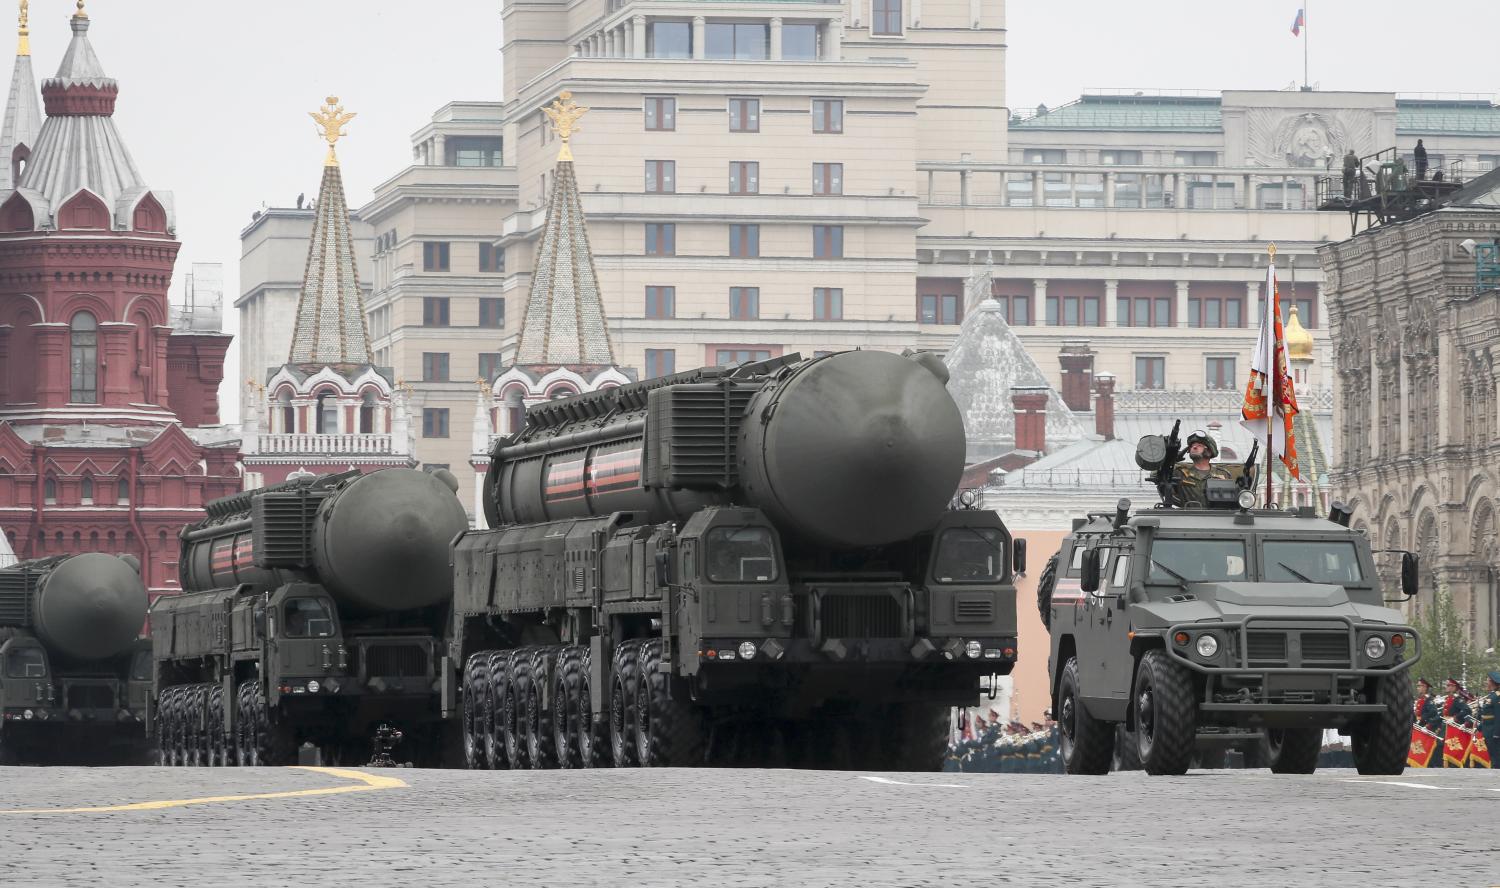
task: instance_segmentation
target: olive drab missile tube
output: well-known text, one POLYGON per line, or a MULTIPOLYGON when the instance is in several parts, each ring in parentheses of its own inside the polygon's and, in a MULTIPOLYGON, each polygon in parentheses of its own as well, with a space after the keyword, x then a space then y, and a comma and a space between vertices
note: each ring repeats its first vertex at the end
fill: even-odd
POLYGON ((491 529, 465 532, 453 546, 454 604, 448 656, 459 672, 442 705, 461 717, 465 765, 475 768, 540 768, 615 765, 777 764, 910 770, 937 769, 946 745, 949 706, 975 703, 982 676, 1007 674, 1017 658, 1014 571, 1023 557, 996 512, 949 509, 964 466, 964 428, 937 356, 858 351, 805 360, 792 356, 730 368, 706 368, 531 407, 524 429, 492 449, 482 501, 491 529))
POLYGON ((91 763, 128 762, 142 757, 147 749, 145 722, 150 685, 149 648, 139 638, 147 610, 147 596, 138 561, 133 557, 90 553, 29 560, 0 569, 0 765, 21 762, 91 763))
POLYGON ((357 472, 302 478, 211 502, 206 518, 181 532, 181 594, 158 599, 151 614, 156 690, 154 725, 163 764, 291 764, 310 745, 327 762, 363 763, 372 757, 372 740, 383 723, 402 724, 411 762, 440 764, 444 723, 438 707, 439 667, 452 592, 448 545, 468 523, 451 474, 388 468, 365 476, 357 472))

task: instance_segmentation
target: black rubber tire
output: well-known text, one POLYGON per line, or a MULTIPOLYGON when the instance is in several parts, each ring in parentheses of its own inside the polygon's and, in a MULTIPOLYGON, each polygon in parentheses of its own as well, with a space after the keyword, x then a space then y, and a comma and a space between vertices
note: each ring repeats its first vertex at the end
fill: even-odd
POLYGON ((205 727, 208 740, 209 764, 216 767, 227 767, 229 763, 229 752, 224 733, 224 704, 222 687, 214 684, 208 694, 207 723, 205 727))
POLYGON ((639 676, 636 730, 637 758, 642 767, 693 767, 704 765, 705 739, 702 715, 689 699, 684 689, 673 687, 673 676, 659 668, 665 658, 666 642, 662 639, 652 639, 641 645, 638 662, 639 676))
MULTIPOLYGON (((581 646, 582 654, 580 666, 578 732, 577 741, 581 767, 590 768, 608 767, 611 763, 611 748, 607 718, 595 714, 592 709, 592 651, 590 646, 581 646)), ((608 672, 605 677, 604 706, 608 711, 608 672)))
POLYGON ((1111 771, 1138 771, 1142 769, 1139 757, 1138 742, 1135 733, 1127 728, 1125 724, 1121 723, 1116 726, 1114 748, 1111 766, 1111 771))
POLYGON ((281 723, 270 710, 263 688, 257 685, 254 696, 256 751, 258 762, 264 766, 292 765, 296 762, 297 745, 293 733, 288 726, 281 723))
POLYGON ((502 702, 508 688, 507 655, 506 651, 487 651, 484 666, 484 686, 482 695, 476 698, 476 703, 482 707, 481 724, 485 731, 480 738, 483 767, 492 770, 505 770, 511 767, 507 749, 503 720, 502 702))
POLYGON ((172 766, 170 740, 169 703, 172 688, 166 688, 159 693, 154 702, 153 727, 154 726, 157 751, 157 764, 164 767, 172 766))
POLYGON ((560 768, 573 769, 583 767, 579 741, 582 721, 589 715, 587 701, 583 702, 580 713, 580 688, 585 686, 581 675, 586 649, 576 645, 563 647, 557 655, 551 699, 553 738, 556 760, 560 768))
POLYGON ((488 693, 488 650, 472 654, 466 661, 461 688, 462 697, 461 716, 464 767, 469 770, 485 769, 484 733, 481 729, 488 714, 485 699, 488 693))
POLYGON ((1076 775, 1108 775, 1113 758, 1115 733, 1112 724, 1096 719, 1088 713, 1081 700, 1077 657, 1072 657, 1067 661, 1059 678, 1057 701, 1057 719, 1060 743, 1065 773, 1076 775))
POLYGON ((531 769, 550 770, 559 768, 552 720, 553 714, 549 705, 549 687, 554 670, 557 647, 531 647, 526 670, 528 684, 526 692, 526 714, 528 753, 531 769))
POLYGON ((1185 667, 1171 661, 1166 653, 1158 648, 1145 652, 1138 665, 1132 704, 1135 708, 1137 748, 1143 769, 1153 775, 1183 775, 1189 769, 1195 749, 1196 727, 1196 708, 1191 675, 1185 667))
POLYGON ((940 770, 947 753, 951 707, 943 704, 918 702, 896 703, 890 709, 890 736, 895 742, 887 748, 884 763, 890 770, 902 772, 932 772, 940 770))
POLYGON ((639 678, 639 641, 630 640, 622 643, 616 649, 612 664, 612 676, 610 681, 609 730, 612 761, 615 767, 630 767, 639 765, 635 733, 638 720, 636 714, 639 678))
POLYGON ((1037 589, 1037 602, 1040 616, 1044 626, 1050 629, 1051 610, 1051 602, 1056 580, 1058 553, 1054 553, 1047 561, 1040 576, 1037 589))
POLYGON ((247 682, 240 685, 237 696, 238 714, 236 729, 236 753, 239 767, 249 767, 259 764, 255 743, 255 735, 254 684, 247 682))
POLYGON ((1350 736, 1353 757, 1357 771, 1363 775, 1398 775, 1404 772, 1410 747, 1413 694, 1410 679, 1403 673, 1398 673, 1377 678, 1376 700, 1385 706, 1384 712, 1366 717, 1351 727, 1350 736))
POLYGON ((1322 740, 1322 730, 1317 728, 1288 728, 1284 729, 1268 729, 1260 743, 1260 757, 1274 774, 1311 774, 1316 771, 1322 740))
POLYGON ((205 688, 201 685, 194 685, 187 695, 186 723, 187 729, 188 763, 190 767, 205 767, 207 763, 207 737, 204 728, 206 701, 205 688))
POLYGON ((497 715, 500 733, 504 741, 505 757, 511 769, 527 769, 529 765, 522 720, 524 705, 520 695, 517 672, 521 659, 522 648, 505 651, 502 672, 504 681, 497 689, 497 715))

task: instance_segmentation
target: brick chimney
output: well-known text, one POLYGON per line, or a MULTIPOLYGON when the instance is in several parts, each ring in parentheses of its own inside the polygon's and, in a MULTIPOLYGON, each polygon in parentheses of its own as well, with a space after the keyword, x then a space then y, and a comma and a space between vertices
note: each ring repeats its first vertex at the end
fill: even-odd
POLYGON ((1090 393, 1093 382, 1094 353, 1088 340, 1064 340, 1059 356, 1061 368, 1061 397, 1068 408, 1073 411, 1086 412, 1090 409, 1090 393))
POLYGON ((1114 416, 1114 404, 1113 397, 1116 381, 1115 375, 1106 371, 1100 373, 1094 378, 1093 389, 1097 397, 1094 406, 1096 433, 1108 441, 1115 439, 1114 416))
POLYGON ((1017 450, 1030 451, 1040 453, 1045 452, 1046 442, 1046 414, 1049 392, 1046 386, 1015 386, 1010 390, 1015 413, 1015 445, 1017 450))

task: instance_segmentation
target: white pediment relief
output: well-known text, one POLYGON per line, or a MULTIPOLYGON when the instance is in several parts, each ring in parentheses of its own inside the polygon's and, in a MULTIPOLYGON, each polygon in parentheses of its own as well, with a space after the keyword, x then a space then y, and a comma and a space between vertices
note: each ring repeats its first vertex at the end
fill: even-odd
POLYGON ((1246 165, 1274 168, 1322 168, 1326 165, 1336 171, 1341 169, 1341 157, 1352 147, 1358 155, 1369 153, 1374 141, 1375 118, 1371 112, 1358 109, 1290 111, 1286 109, 1251 108, 1246 110, 1246 165))

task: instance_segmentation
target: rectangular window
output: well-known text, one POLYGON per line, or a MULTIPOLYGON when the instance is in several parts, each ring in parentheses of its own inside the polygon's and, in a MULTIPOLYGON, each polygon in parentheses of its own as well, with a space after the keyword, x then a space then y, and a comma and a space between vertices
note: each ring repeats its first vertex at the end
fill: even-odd
POLYGON ((645 192, 650 193, 675 193, 675 162, 668 160, 646 160, 645 165, 645 192))
POLYGON ((1032 311, 1032 296, 1028 294, 1004 294, 994 293, 991 297, 1000 304, 1006 321, 1010 326, 1024 326, 1033 324, 1032 311))
POLYGON ((733 224, 729 226, 730 240, 729 247, 731 258, 756 258, 760 257, 759 246, 759 224, 733 224))
POLYGON ((1135 361, 1135 388, 1159 390, 1165 388, 1164 373, 1164 357, 1154 356, 1136 356, 1135 361))
POLYGON ((813 194, 820 195, 837 195, 842 194, 843 163, 813 163, 813 194))
POLYGON ((1101 322, 1101 307, 1102 297, 1095 295, 1048 295, 1046 301, 1047 321, 1050 326, 1098 326, 1101 322))
POLYGON ((434 327, 444 327, 449 326, 449 299, 445 297, 424 297, 423 302, 423 326, 434 327))
POLYGON ((735 365, 748 362, 769 360, 771 356, 770 350, 758 349, 721 348, 715 350, 715 365, 722 367, 735 365))
POLYGON ((487 243, 480 243, 479 248, 479 272, 484 273, 503 273, 505 269, 505 250, 497 244, 487 243))
POLYGON ((1142 161, 1142 152, 1138 150, 1126 150, 1115 149, 1100 151, 1100 164, 1105 165, 1140 165, 1142 161))
POLYGON ((1199 166, 1214 166, 1217 162, 1217 153, 1213 151, 1184 150, 1175 152, 1174 161, 1176 165, 1199 166))
POLYGON ((843 290, 839 288, 814 288, 814 320, 841 320, 843 316, 843 290))
POLYGON ((782 29, 782 59, 792 61, 800 60, 807 61, 817 60, 818 26, 814 24, 796 23, 786 23, 782 29))
POLYGON ((449 382, 449 353, 423 353, 423 382, 449 382))
POLYGON ((755 320, 759 318, 759 287, 730 287, 730 318, 734 320, 755 320))
POLYGON ((756 98, 730 98, 728 102, 729 128, 730 132, 760 132, 760 100, 756 98))
POLYGON ((1212 390, 1234 390, 1238 388, 1238 381, 1236 377, 1236 358, 1232 356, 1211 356, 1206 358, 1206 388, 1212 390))
POLYGON ((823 259, 830 259, 843 258, 844 252, 844 227, 840 225, 813 225, 814 258, 823 259))
POLYGON ((1120 296, 1117 300, 1117 322, 1119 326, 1144 327, 1172 327, 1172 311, 1174 298, 1167 296, 1120 296))
POLYGON ((1197 328, 1238 328, 1244 326, 1244 296, 1189 296, 1189 326, 1197 328))
POLYGON ((705 29, 705 57, 711 59, 763 60, 768 58, 769 38, 769 23, 745 23, 707 22, 705 29))
POLYGON ((957 294, 923 294, 920 299, 919 324, 953 325, 961 322, 960 298, 957 294))
POLYGON ((814 98, 811 103, 812 129, 813 133, 830 134, 839 134, 843 132, 844 103, 843 99, 821 98, 814 98))
POLYGON ((648 131, 675 131, 676 97, 647 96, 644 101, 644 128, 648 131))
POLYGON ((423 438, 449 438, 449 408, 423 408, 423 438))
POLYGON ((650 379, 675 373, 675 349, 645 349, 645 378, 650 379))
POLYGON ((648 56, 654 58, 689 59, 692 55, 692 33, 691 24, 686 21, 648 21, 647 44, 646 50, 648 56))
POLYGON ((675 256, 675 223, 646 223, 645 228, 645 255, 652 256, 675 256))
POLYGON ((502 357, 501 353, 479 353, 478 358, 478 378, 488 382, 493 382, 503 369, 502 357))
POLYGON ((675 286, 646 286, 645 291, 645 317, 655 319, 667 319, 675 317, 675 286))
POLYGON ((498 138, 470 137, 450 137, 446 141, 447 162, 449 166, 470 167, 496 167, 503 166, 502 140, 498 138))
MULTIPOLYGON (((1299 322, 1304 328, 1315 329, 1318 325, 1316 285, 1310 284, 1298 285, 1294 294, 1292 285, 1282 282, 1278 287, 1280 298, 1280 310, 1283 323, 1289 323, 1292 305, 1297 305, 1299 322)), ((1250 325, 1258 327, 1265 310, 1264 295, 1265 286, 1262 282, 1256 304, 1256 316, 1248 319, 1250 325)))
POLYGON ((491 328, 503 328, 505 324, 504 308, 506 303, 503 297, 482 297, 478 299, 479 307, 479 322, 477 326, 491 328))
POLYGON ((903 33, 902 10, 902 0, 872 0, 871 34, 877 36, 899 36, 903 33))
POLYGON ((424 271, 446 272, 450 270, 449 255, 449 242, 423 242, 423 267, 424 271))
POLYGON ((759 194, 758 169, 758 162, 734 161, 729 163, 729 194, 759 194))

